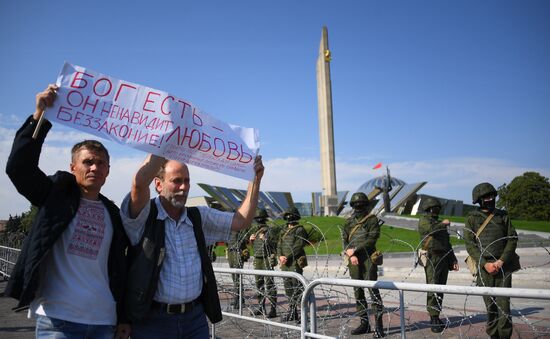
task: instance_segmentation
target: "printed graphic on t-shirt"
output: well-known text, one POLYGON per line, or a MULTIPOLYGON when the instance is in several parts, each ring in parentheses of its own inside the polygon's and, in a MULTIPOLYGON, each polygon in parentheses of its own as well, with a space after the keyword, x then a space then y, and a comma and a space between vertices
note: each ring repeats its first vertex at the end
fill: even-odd
POLYGON ((76 225, 68 247, 68 253, 69 253, 90 259, 96 259, 99 252, 104 235, 105 227, 105 210, 103 204, 100 202, 93 202, 82 199, 76 217, 76 225))

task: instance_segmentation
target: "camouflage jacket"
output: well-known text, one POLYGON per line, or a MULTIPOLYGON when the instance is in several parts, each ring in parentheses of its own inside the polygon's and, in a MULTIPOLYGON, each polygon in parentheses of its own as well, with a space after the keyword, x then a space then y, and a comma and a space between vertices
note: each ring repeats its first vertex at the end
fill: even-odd
POLYGON ((479 236, 479 238, 476 237, 476 233, 489 214, 483 211, 474 211, 469 214, 465 223, 464 236, 466 248, 468 253, 476 262, 480 262, 481 266, 488 262, 493 262, 500 259, 505 263, 505 267, 510 263, 517 258, 515 252, 518 240, 517 233, 505 211, 495 209, 493 217, 479 236))
POLYGON ((423 215, 419 221, 418 226, 418 231, 420 235, 422 243, 421 247, 431 253, 440 252, 451 256, 452 261, 456 262, 457 261, 451 244, 447 226, 438 220, 438 216, 434 217, 430 215, 423 215))
POLYGON ((231 232, 231 235, 229 240, 227 244, 227 249, 240 252, 240 250, 247 248, 248 239, 247 234, 248 236, 248 229, 243 229, 237 232, 231 232))
POLYGON ((371 215, 359 225, 359 222, 363 220, 366 216, 353 216, 347 219, 342 232, 344 250, 351 248, 355 248, 355 256, 365 257, 376 251, 376 243, 380 235, 380 228, 378 219, 375 215, 371 215))
POLYGON ((258 226, 254 234, 255 234, 256 238, 253 242, 254 256, 256 258, 264 258, 276 253, 277 241, 274 237, 274 233, 273 226, 269 226, 265 225, 258 225, 258 226), (259 239, 262 234, 264 239, 259 239))
POLYGON ((277 247, 278 256, 286 256, 289 262, 300 257, 305 255, 304 247, 306 246, 308 237, 307 233, 305 229, 302 225, 298 225, 283 229, 280 236, 277 247))

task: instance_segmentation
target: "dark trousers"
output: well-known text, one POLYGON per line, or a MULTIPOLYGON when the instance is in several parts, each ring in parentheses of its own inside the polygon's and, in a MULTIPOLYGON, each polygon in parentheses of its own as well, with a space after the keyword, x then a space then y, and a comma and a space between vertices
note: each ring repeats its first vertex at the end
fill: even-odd
MULTIPOLYGON (((506 297, 498 297, 484 296, 483 298, 487 312, 487 316, 486 333, 490 336, 497 336, 501 338, 511 338, 513 327, 510 312, 510 298, 506 297)), ((512 274, 510 273, 503 274, 502 272, 494 276, 492 276, 486 272, 483 268, 480 268, 477 280, 477 286, 490 287, 503 287, 510 288, 512 285, 512 274)))
MULTIPOLYGON (((351 278, 358 280, 372 280, 376 281, 378 277, 378 267, 370 261, 369 257, 362 259, 360 257, 358 265, 352 265, 350 261, 348 266, 351 278)), ((356 287, 354 290, 356 301, 356 307, 358 315, 362 317, 368 317, 368 305, 363 288, 356 287)), ((384 308, 380 294, 379 289, 373 288, 368 289, 372 303, 371 307, 375 315, 382 315, 384 308)))
POLYGON ((151 309, 142 321, 132 323, 131 336, 132 339, 164 339, 175 338, 179 339, 188 338, 192 338, 209 339, 209 329, 207 319, 202 304, 198 304, 189 312, 178 314, 168 314, 163 311, 155 309, 151 309))
MULTIPOLYGON (((244 265, 241 254, 240 250, 238 251, 229 251, 228 254, 228 261, 230 268, 233 268, 242 269, 244 265)), ((232 274, 233 286, 233 291, 235 295, 235 297, 238 297, 239 293, 239 289, 240 275, 238 274, 232 274)))
MULTIPOLYGON (((304 288, 301 282, 296 279, 292 278, 284 278, 283 281, 285 289, 285 293, 288 299, 289 303, 289 308, 291 309, 295 307, 300 307, 302 295, 304 288)), ((303 275, 303 269, 293 262, 290 266, 281 265, 281 271, 286 271, 295 272, 303 275)))
MULTIPOLYGON (((258 296, 258 300, 262 301, 268 298, 271 305, 275 305, 277 301, 277 293, 274 282, 274 277, 270 276, 256 276, 255 279, 258 296)), ((269 261, 269 257, 254 257, 254 268, 261 270, 273 270, 269 261)))
MULTIPOLYGON (((449 258, 445 254, 441 255, 430 254, 428 257, 428 261, 426 267, 424 267, 427 284, 440 284, 445 285, 447 282, 449 271, 449 258)), ((444 293, 439 293, 427 292, 427 310, 430 316, 439 316, 442 308, 442 304, 444 293)))

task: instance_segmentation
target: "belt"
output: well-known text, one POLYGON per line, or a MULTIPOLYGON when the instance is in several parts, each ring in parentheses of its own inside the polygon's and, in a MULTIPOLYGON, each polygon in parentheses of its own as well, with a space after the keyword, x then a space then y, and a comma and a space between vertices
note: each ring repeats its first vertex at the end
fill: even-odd
POLYGON ((161 303, 154 300, 152 302, 152 309, 156 309, 168 314, 177 314, 186 313, 192 311, 194 307, 200 304, 200 297, 190 302, 181 304, 171 304, 161 303))
POLYGON ((241 250, 237 248, 238 249, 230 248, 229 247, 228 251, 233 252, 240 252, 241 250))

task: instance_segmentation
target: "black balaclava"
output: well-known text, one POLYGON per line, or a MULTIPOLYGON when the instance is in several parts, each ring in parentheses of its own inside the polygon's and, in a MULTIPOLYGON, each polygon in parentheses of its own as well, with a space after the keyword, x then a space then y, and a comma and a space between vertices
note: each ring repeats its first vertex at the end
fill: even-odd
POLYGON ((482 209, 487 210, 492 213, 495 209, 496 205, 496 197, 493 195, 487 195, 480 198, 480 205, 482 209))

